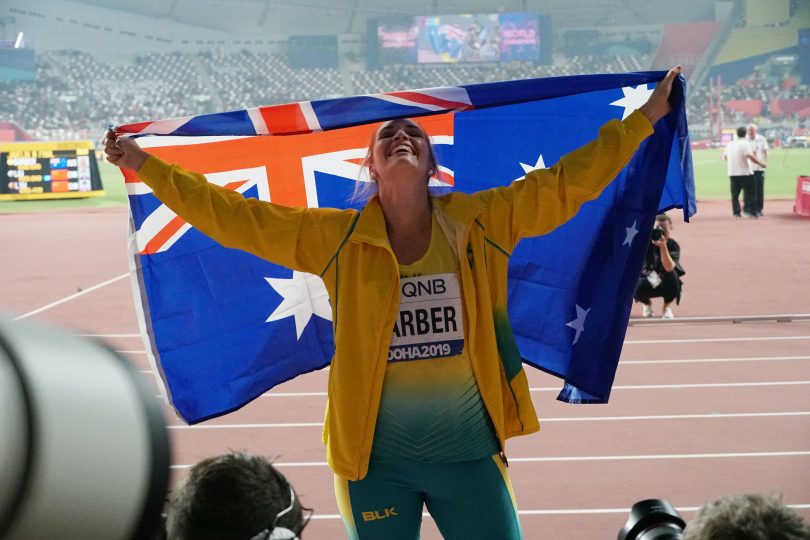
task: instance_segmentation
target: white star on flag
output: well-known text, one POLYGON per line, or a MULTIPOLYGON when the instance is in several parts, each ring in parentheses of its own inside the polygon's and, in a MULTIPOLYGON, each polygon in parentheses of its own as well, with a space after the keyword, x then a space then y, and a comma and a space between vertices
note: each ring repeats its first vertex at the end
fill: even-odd
POLYGON ((542 154, 540 154, 537 159, 535 165, 530 165, 520 162, 519 163, 522 168, 526 174, 534 170, 543 169, 547 168, 544 161, 542 154))
POLYGON ((575 320, 566 323, 566 326, 573 328, 576 332, 572 345, 575 345, 584 329, 585 320, 590 310, 590 308, 586 310, 578 305, 575 305, 577 314, 575 320))
POLYGON ((634 111, 646 103, 653 91, 652 89, 648 89, 647 84, 643 84, 635 87, 623 87, 622 90, 624 97, 609 104, 615 106, 624 107, 622 121, 634 111))
POLYGON ((625 227, 626 232, 626 236, 622 245, 622 246, 627 245, 631 245, 632 242, 637 233, 639 232, 637 228, 637 220, 634 220, 633 224, 629 227, 625 227))
POLYGON ((313 314, 324 319, 332 321, 332 313, 326 288, 320 277, 306 273, 294 271, 291 278, 264 278, 284 299, 265 322, 270 322, 294 316, 297 338, 299 339, 313 314))

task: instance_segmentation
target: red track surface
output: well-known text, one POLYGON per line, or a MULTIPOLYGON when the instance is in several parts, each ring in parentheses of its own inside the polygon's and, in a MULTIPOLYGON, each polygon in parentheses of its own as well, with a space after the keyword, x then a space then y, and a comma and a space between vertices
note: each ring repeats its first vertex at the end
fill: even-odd
MULTIPOLYGON (((683 325, 676 322, 630 327, 610 404, 598 406, 571 406, 554 401, 559 381, 529 367, 529 377, 541 421, 541 433, 511 440, 507 449, 526 538, 614 538, 634 501, 652 497, 668 499, 688 518, 706 500, 737 492, 770 491, 779 493, 810 520, 810 322, 683 325)), ((85 334, 99 335, 143 370, 150 370, 138 329, 128 278, 119 279, 84 294, 75 294, 127 273, 125 209, 51 213, 0 215, 0 230, 3 240, 0 310, 52 322, 85 334)), ((758 315, 810 312, 810 221, 791 215, 791 201, 768 201, 764 220, 731 220, 728 202, 702 202, 692 224, 682 224, 675 214, 674 237, 681 243, 686 285, 683 303, 676 311, 677 316, 758 315)), ((171 428, 175 479, 200 458, 234 449, 273 455, 306 503, 318 512, 306 531, 306 539, 344 538, 320 439, 327 371, 306 375, 281 386, 231 415, 191 428, 182 426, 168 407, 166 416, 171 428), (270 424, 313 423, 302 427, 270 424)), ((429 517, 425 519, 422 538, 440 538, 429 517)), ((153 374, 143 373, 154 385, 153 374)))

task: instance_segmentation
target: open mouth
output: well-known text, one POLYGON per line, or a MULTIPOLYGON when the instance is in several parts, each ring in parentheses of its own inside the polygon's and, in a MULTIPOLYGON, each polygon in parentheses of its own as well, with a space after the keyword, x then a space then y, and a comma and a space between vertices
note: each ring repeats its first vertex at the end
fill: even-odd
POLYGON ((415 155, 415 151, 410 145, 406 144, 398 144, 389 154, 390 156, 399 155, 415 155))

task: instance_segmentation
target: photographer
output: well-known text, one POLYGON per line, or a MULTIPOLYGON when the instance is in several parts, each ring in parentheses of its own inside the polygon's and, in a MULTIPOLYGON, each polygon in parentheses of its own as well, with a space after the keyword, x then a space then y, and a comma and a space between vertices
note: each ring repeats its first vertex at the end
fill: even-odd
POLYGON ((233 452, 202 460, 192 467, 186 479, 171 493, 166 516, 166 539, 173 540, 298 540, 308 521, 302 513, 310 510, 303 507, 289 482, 266 457, 238 452, 233 452))
POLYGON ((627 522, 619 532, 618 540, 680 539, 685 540, 810 540, 810 528, 799 513, 783 502, 779 495, 764 492, 729 495, 706 503, 698 509, 692 520, 687 524, 673 505, 662 499, 648 499, 634 503, 627 522))
POLYGON ((653 316, 651 298, 662 297, 664 301, 662 313, 662 319, 673 319, 674 315, 670 304, 675 300, 679 303, 681 291, 681 278, 685 273, 679 262, 680 248, 678 243, 670 237, 672 221, 666 214, 661 214, 656 217, 656 224, 652 232, 651 243, 648 247, 640 278, 634 296, 635 301, 642 303, 643 317, 648 318, 653 316))

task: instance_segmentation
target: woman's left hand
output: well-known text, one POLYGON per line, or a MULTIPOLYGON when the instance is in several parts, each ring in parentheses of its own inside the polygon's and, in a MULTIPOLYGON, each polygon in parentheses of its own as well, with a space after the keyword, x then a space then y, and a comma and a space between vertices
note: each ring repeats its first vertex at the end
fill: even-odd
POLYGON ((653 92, 646 103, 638 109, 645 115, 653 125, 672 110, 672 106, 668 102, 674 80, 681 72, 683 68, 679 65, 669 71, 665 77, 658 83, 653 92))

